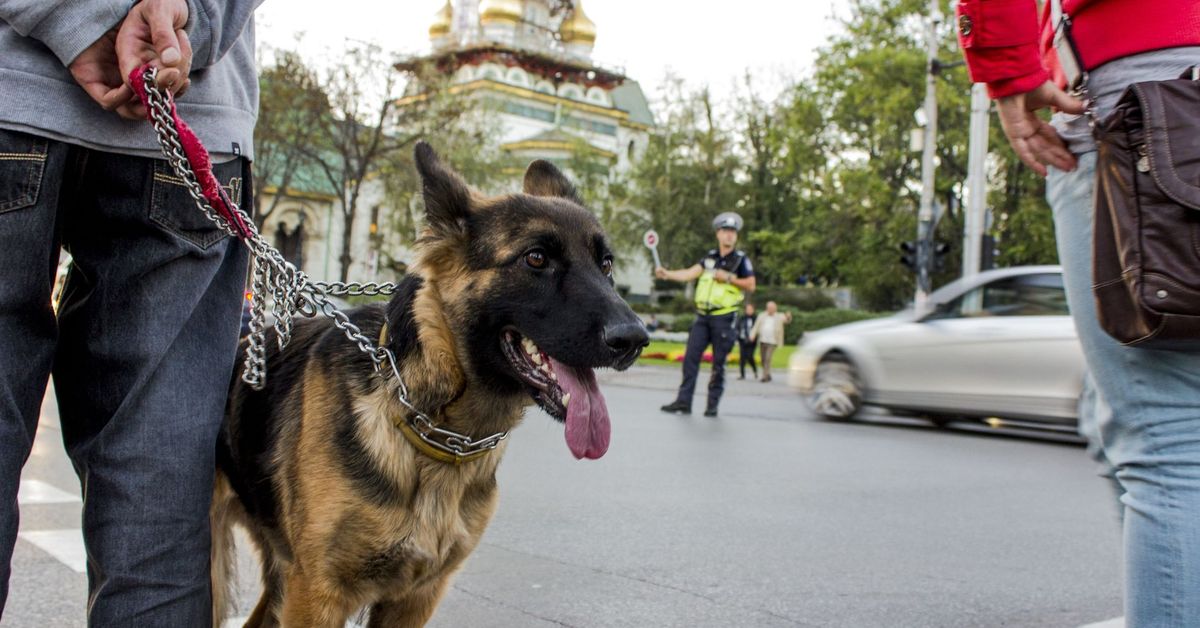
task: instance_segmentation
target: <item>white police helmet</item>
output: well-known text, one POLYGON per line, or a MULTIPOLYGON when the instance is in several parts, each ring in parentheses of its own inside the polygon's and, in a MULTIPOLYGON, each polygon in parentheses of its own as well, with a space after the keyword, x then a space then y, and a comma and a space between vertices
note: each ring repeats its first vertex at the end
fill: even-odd
POLYGON ((723 212, 715 217, 712 224, 714 230, 726 228, 730 228, 740 232, 743 225, 743 220, 741 216, 734 212, 723 212))

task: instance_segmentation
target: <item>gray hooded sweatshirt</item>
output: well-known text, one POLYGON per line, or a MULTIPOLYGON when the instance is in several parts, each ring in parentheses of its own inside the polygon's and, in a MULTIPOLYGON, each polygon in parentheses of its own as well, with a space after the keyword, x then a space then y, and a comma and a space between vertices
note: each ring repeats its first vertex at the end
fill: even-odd
MULTIPOLYGON (((0 0, 0 128, 15 130, 108 152, 162 158, 150 122, 130 121, 102 109, 72 78, 67 67, 81 52, 122 21, 136 0, 0 0)), ((188 0, 189 16, 186 28, 194 53, 190 88, 178 101, 179 113, 219 162, 240 155, 253 159, 252 136, 258 106, 253 11, 262 0, 188 0)))

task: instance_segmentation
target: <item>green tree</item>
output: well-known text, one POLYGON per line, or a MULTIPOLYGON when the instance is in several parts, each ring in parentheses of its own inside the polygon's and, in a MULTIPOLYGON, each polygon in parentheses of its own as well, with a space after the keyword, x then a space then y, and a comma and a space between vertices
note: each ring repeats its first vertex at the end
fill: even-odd
MULTIPOLYGON (((762 266, 778 268, 786 282, 800 275, 821 283, 842 283, 854 286, 860 301, 870 309, 893 309, 912 298, 914 279, 899 263, 898 243, 915 238, 915 219, 920 197, 920 153, 911 150, 909 135, 915 125, 914 112, 922 106, 927 66, 924 49, 926 1, 920 0, 853 0, 839 32, 819 51, 812 78, 797 84, 775 108, 774 133, 785 138, 775 151, 791 160, 810 160, 768 167, 774 175, 747 173, 755 188, 748 194, 779 196, 765 184, 778 178, 796 186, 791 192, 791 225, 772 224, 768 233, 754 233, 762 266)), ((959 55, 952 24, 946 21, 939 30, 941 57, 937 86, 939 118, 935 199, 945 209, 934 236, 953 245, 946 269, 934 277, 941 284, 959 275, 963 219, 960 200, 967 167, 970 82, 964 67, 952 63, 959 55)), ((1041 198, 1045 184, 1017 162, 993 119, 990 158, 990 202, 996 216, 991 232, 1003 243, 1003 264, 1046 263, 1055 260, 1050 214, 1041 198)), ((942 13, 951 14, 945 2, 942 13)))
POLYGON ((294 51, 275 51, 273 62, 259 74, 260 96, 259 116, 253 133, 256 150, 254 186, 255 219, 260 228, 301 177, 308 164, 304 148, 319 142, 324 122, 329 116, 329 100, 321 87, 317 72, 306 64, 302 57, 294 51), (270 204, 264 206, 265 190, 275 188, 270 204))
POLYGON ((664 265, 673 268, 690 266, 715 244, 710 223, 716 214, 736 208, 741 195, 739 162, 733 150, 736 139, 732 130, 722 122, 708 88, 691 90, 677 77, 668 77, 656 107, 661 124, 629 176, 629 204, 640 209, 661 237, 660 253, 664 265))
MULTIPOLYGON (((330 192, 338 197, 343 221, 339 279, 346 282, 352 261, 351 246, 354 225, 362 212, 360 201, 369 181, 379 173, 389 159, 410 148, 420 139, 445 130, 459 120, 469 108, 470 101, 453 93, 448 88, 450 79, 431 64, 413 64, 397 67, 385 59, 379 46, 370 45, 350 49, 324 76, 322 86, 332 107, 321 127, 324 141, 303 148, 304 155, 321 171, 330 192), (401 103, 400 96, 406 93, 414 96, 401 103)), ((376 231, 372 241, 377 247, 381 237, 376 231)))
MULTIPOLYGON (((486 194, 497 194, 509 191, 520 181, 522 163, 498 148, 498 128, 489 118, 494 109, 478 99, 459 104, 464 113, 450 124, 429 130, 423 139, 432 145, 446 164, 451 165, 470 185, 486 194)), ((381 163, 380 174, 392 207, 385 221, 394 240, 399 244, 412 245, 423 225, 424 210, 420 179, 417 173, 412 151, 400 150, 392 153, 381 163)), ((464 95, 454 95, 447 91, 436 97, 449 98, 471 98, 464 95)), ((390 250, 384 246, 380 251, 387 259, 390 250)), ((386 262, 400 261, 388 258, 386 262)))
POLYGON ((642 236, 651 223, 649 214, 635 206, 629 177, 616 171, 610 156, 598 152, 582 138, 577 138, 572 141, 571 155, 564 165, 585 206, 593 212, 606 232, 617 259, 618 277, 624 265, 621 261, 643 252, 642 236))

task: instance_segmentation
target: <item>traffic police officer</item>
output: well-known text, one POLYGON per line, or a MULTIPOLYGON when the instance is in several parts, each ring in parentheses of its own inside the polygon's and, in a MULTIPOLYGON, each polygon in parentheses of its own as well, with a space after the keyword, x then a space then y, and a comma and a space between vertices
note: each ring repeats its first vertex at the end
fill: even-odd
POLYGON ((660 267, 655 269, 656 278, 684 282, 699 278, 695 288, 695 302, 697 316, 689 332, 683 368, 683 379, 675 401, 661 407, 664 412, 690 414, 695 385, 703 353, 710 343, 713 349, 712 371, 709 384, 705 416, 715 417, 724 388, 724 367, 727 355, 734 345, 736 337, 734 326, 737 313, 746 292, 753 292, 757 288, 752 265, 744 251, 734 249, 744 221, 736 212, 725 212, 717 216, 712 223, 716 233, 718 248, 710 250, 698 263, 686 269, 670 270, 660 267))

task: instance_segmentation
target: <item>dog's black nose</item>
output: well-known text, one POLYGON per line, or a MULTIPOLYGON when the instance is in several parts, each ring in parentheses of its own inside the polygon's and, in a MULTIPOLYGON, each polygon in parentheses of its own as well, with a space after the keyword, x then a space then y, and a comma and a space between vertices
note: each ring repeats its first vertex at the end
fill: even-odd
POLYGON ((635 360, 637 354, 641 349, 649 344, 649 338, 645 326, 640 321, 633 323, 623 323, 606 326, 603 331, 603 338, 605 342, 619 360, 624 363, 631 355, 635 360))

